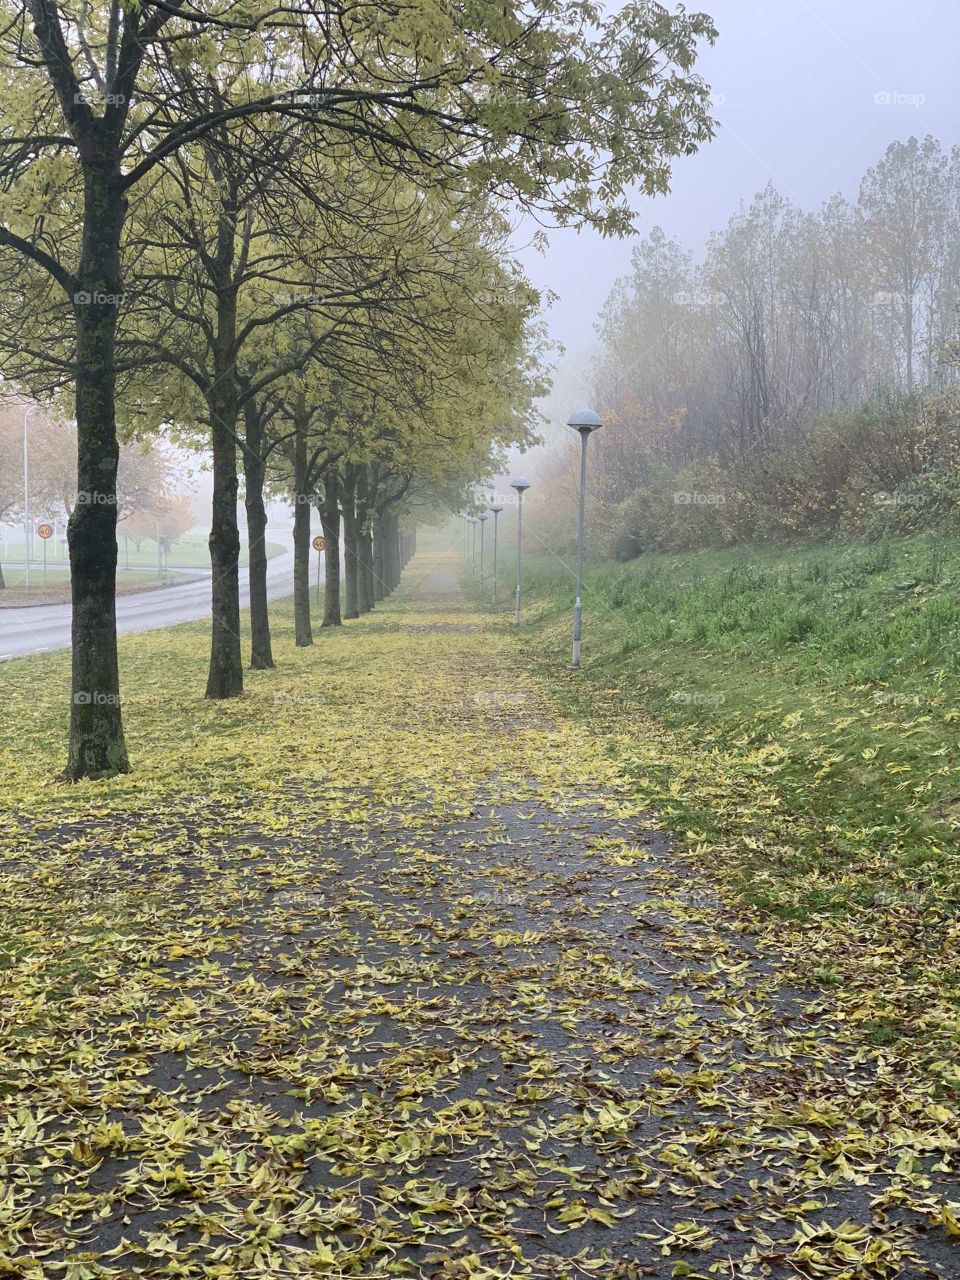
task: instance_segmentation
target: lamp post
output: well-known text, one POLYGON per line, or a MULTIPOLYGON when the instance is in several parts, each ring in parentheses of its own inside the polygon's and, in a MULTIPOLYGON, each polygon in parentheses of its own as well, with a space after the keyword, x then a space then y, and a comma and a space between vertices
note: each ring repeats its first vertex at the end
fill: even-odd
POLYGON ((491 505, 490 510, 494 516, 493 572, 492 589, 492 604, 495 609, 497 600, 497 580, 498 558, 498 521, 499 515, 504 509, 501 504, 491 505))
POLYGON ((475 517, 470 517, 471 535, 471 571, 475 577, 477 570, 477 522, 475 517))
POLYGON ((23 472, 24 506, 25 560, 25 576, 24 580, 25 592, 29 594, 30 580, 30 561, 32 526, 29 501, 29 459, 28 436, 28 420, 38 406, 30 404, 24 412, 23 421, 23 472))
POLYGON ((484 578, 484 544, 485 522, 490 514, 484 510, 477 518, 480 524, 480 585, 482 589, 484 578))
POLYGON ((585 493, 587 470, 587 442, 591 433, 602 426, 601 418, 591 410, 582 410, 572 414, 567 425, 579 432, 581 439, 581 464, 578 530, 578 559, 573 629, 572 669, 580 669, 580 657, 582 621, 582 602, 581 598, 584 556, 585 518, 585 493))
POLYGON ((520 621, 521 599, 522 547, 522 504, 524 493, 530 486, 530 482, 526 478, 518 477, 511 482, 511 487, 517 492, 518 498, 517 547, 517 575, 515 601, 515 625, 519 625, 520 621))

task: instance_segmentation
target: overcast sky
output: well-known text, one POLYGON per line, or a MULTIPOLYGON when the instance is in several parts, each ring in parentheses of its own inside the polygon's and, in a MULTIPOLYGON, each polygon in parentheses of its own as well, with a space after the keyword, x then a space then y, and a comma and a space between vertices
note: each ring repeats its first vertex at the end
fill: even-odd
MULTIPOLYGON (((640 231, 660 225, 698 255, 709 233, 723 226, 743 199, 748 200, 772 180, 782 193, 804 208, 815 208, 837 191, 854 196, 863 173, 893 140, 932 133, 947 145, 960 143, 960 3, 956 0, 695 0, 686 7, 709 11, 720 33, 716 47, 704 51, 698 69, 714 92, 718 136, 696 156, 677 162, 671 195, 641 202, 640 231)), ((614 280, 628 269, 631 241, 605 241, 591 233, 553 232, 545 256, 527 250, 522 256, 533 283, 560 296, 547 315, 550 330, 573 357, 593 347, 593 324, 614 280)))

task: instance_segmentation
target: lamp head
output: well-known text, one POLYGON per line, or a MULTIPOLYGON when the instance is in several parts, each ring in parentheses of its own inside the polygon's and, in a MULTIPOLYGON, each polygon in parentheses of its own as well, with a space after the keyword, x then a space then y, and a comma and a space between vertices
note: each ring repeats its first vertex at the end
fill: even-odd
POLYGON ((511 481, 511 487, 520 494, 522 493, 531 487, 531 482, 527 479, 523 477, 518 477, 511 481))
POLYGON ((603 425, 599 416, 591 410, 583 409, 572 414, 568 421, 567 425, 578 431, 582 436, 586 436, 603 425))

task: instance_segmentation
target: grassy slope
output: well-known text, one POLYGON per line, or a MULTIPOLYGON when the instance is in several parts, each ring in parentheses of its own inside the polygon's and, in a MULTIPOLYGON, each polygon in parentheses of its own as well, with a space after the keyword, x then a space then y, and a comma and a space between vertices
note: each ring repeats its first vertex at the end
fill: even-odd
MULTIPOLYGON (((581 681, 561 680, 570 704, 603 718, 627 764, 649 786, 652 800, 669 798, 672 815, 709 843, 737 828, 736 865, 726 868, 742 899, 787 914, 869 907, 880 899, 926 905, 960 901, 956 847, 960 808, 960 541, 916 537, 883 544, 654 555, 625 566, 601 565, 590 568, 585 586, 584 672, 581 681), (719 805, 707 786, 679 786, 684 766, 640 751, 627 721, 638 709, 673 736, 701 779, 720 770, 732 788, 744 787, 742 801, 719 805), (771 813, 789 818, 789 836, 769 841, 771 813)), ((527 580, 527 599, 545 666, 566 659, 572 580, 564 564, 533 561, 527 580)))

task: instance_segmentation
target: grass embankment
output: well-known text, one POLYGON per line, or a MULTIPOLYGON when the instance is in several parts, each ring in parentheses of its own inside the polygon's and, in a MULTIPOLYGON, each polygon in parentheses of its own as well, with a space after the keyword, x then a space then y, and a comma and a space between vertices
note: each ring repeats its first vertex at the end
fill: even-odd
POLYGON ((595 565, 586 575, 583 669, 577 676, 568 671, 573 578, 559 561, 531 561, 526 581, 526 632, 521 639, 534 666, 547 673, 567 709, 603 733, 627 781, 676 836, 681 850, 750 915, 766 940, 795 964, 797 980, 834 987, 842 1017, 856 1021, 874 1043, 920 1047, 931 1090, 957 1088, 956 1049, 960 1036, 960 913, 960 653, 960 541, 914 537, 879 544, 653 555, 627 565, 595 565))
MULTIPOLYGON (((917 537, 876 544, 651 555, 629 565, 594 565, 585 578, 584 683, 567 687, 567 700, 600 718, 615 735, 631 711, 639 709, 670 730, 685 751, 680 760, 658 759, 625 733, 617 748, 643 784, 669 801, 671 814, 709 841, 734 828, 742 835, 735 874, 739 892, 750 902, 789 914, 872 905, 876 899, 955 906, 960 899, 957 850, 960 804, 960 541, 917 537), (791 839, 785 848, 748 840, 789 816, 791 839), (722 775, 735 790, 722 804, 711 791, 722 775), (681 785, 689 769, 702 785, 681 785)), ((529 615, 549 645, 542 650, 545 666, 566 658, 572 579, 565 565, 538 559, 531 564, 526 584, 529 615)))

